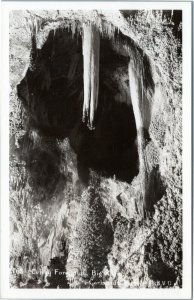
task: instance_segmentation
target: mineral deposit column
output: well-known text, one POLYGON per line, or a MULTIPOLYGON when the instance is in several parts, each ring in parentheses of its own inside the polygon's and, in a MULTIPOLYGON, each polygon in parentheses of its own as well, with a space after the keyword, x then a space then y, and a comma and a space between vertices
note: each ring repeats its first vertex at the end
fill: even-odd
POLYGON ((94 123, 95 112, 97 108, 98 103, 99 83, 99 68, 100 46, 100 34, 98 30, 95 25, 92 24, 88 25, 83 25, 83 49, 84 71, 84 93, 83 116, 83 121, 87 120, 89 129, 93 129, 94 123))
POLYGON ((129 71, 129 85, 131 97, 132 104, 135 118, 137 133, 138 154, 139 156, 139 170, 141 177, 141 188, 143 199, 143 204, 145 209, 147 205, 146 200, 147 202, 146 195, 146 188, 148 187, 149 183, 149 174, 147 166, 147 162, 145 152, 145 148, 144 125, 144 121, 143 114, 145 113, 143 110, 143 102, 141 101, 144 101, 143 97, 142 88, 143 90, 142 84, 142 80, 141 67, 140 67, 136 64, 135 63, 133 59, 130 59, 128 73, 129 71))

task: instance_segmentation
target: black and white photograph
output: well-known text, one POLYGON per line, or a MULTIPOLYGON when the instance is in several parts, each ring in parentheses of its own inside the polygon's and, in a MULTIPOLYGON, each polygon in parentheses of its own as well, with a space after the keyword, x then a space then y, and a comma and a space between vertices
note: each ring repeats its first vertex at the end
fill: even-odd
MULTIPOLYGON (((9 9, 9 16, 9 100, 9 133, 9 194, 6 200, 9 204, 9 231, 7 238, 9 245, 9 289, 14 290, 42 290, 63 289, 64 297, 68 290, 78 289, 119 290, 181 290, 183 286, 183 240, 183 201, 192 202, 184 196, 183 181, 183 89, 183 38, 183 9, 157 9, 131 8, 127 9, 95 8, 87 10, 79 8, 67 9, 35 9, 9 9)), ((188 106, 191 100, 187 97, 188 106)))

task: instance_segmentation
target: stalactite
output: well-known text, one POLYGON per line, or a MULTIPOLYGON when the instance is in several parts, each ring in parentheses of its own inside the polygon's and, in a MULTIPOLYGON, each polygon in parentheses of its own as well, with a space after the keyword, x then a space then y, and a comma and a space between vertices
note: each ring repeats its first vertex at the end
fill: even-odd
POLYGON ((37 54, 37 35, 40 25, 40 24, 39 20, 35 17, 28 20, 27 21, 29 25, 31 36, 31 47, 30 60, 29 69, 32 71, 36 70, 35 69, 37 54))
POLYGON ((98 103, 99 81, 99 65, 100 43, 100 34, 98 30, 94 25, 90 24, 91 25, 84 25, 83 30, 83 48, 84 70, 84 93, 83 116, 83 121, 87 121, 89 129, 94 129, 94 122, 95 112, 97 108, 98 103))
POLYGON ((155 196, 154 191, 154 183, 153 170, 150 169, 146 153, 146 147, 148 131, 150 125, 151 111, 151 102, 154 95, 154 84, 150 68, 150 64, 148 60, 138 60, 130 59, 129 66, 129 85, 132 103, 135 119, 137 131, 137 138, 139 161, 139 170, 141 178, 141 187, 143 199, 143 203, 146 213, 153 209, 153 204, 155 196), (151 92, 148 98, 148 90, 151 92))
POLYGON ((149 177, 149 171, 147 167, 147 161, 145 155, 145 147, 144 126, 144 120, 142 108, 143 95, 142 90, 142 82, 141 67, 137 67, 137 66, 132 59, 130 59, 129 66, 129 85, 131 97, 135 119, 137 131, 137 142, 138 146, 139 162, 139 170, 141 177, 141 187, 143 198, 143 203, 145 208, 146 204, 146 186, 148 185, 149 177))

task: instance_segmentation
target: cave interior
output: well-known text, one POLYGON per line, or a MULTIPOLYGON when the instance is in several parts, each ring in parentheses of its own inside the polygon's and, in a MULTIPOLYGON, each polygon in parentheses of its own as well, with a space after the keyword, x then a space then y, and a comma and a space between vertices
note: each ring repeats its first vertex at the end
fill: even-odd
MULTIPOLYGON (((51 31, 41 49, 37 49, 34 35, 32 39, 31 63, 24 78, 17 87, 19 100, 20 98, 27 114, 26 123, 27 132, 20 142, 23 160, 26 160, 28 169, 40 177, 40 169, 45 171, 39 181, 46 185, 49 181, 47 177, 57 177, 58 160, 59 154, 56 147, 46 152, 39 147, 33 145, 32 135, 28 132, 33 130, 43 137, 54 140, 68 138, 72 149, 77 155, 77 165, 79 177, 84 184, 88 184, 90 168, 105 176, 114 176, 119 180, 129 182, 138 174, 138 154, 136 140, 137 135, 135 121, 130 94, 128 72, 129 57, 119 54, 113 49, 111 40, 105 36, 100 35, 99 76, 99 83, 98 106, 95 114, 93 131, 84 120, 82 116, 84 97, 83 54, 82 47, 82 37, 78 29, 72 34, 71 28, 59 28, 51 31)), ((121 44, 123 36, 118 36, 121 44)))

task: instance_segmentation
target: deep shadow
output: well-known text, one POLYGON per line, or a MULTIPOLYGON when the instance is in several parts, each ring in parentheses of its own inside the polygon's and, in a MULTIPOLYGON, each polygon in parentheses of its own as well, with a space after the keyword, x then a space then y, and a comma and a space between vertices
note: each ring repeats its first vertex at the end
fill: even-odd
POLYGON ((154 167, 149 175, 150 177, 149 176, 150 179, 146 188, 145 200, 144 205, 144 217, 147 217, 148 219, 152 218, 152 217, 154 213, 154 206, 163 196, 165 192, 165 187, 163 184, 158 165, 155 167, 154 167))
POLYGON ((148 274, 149 278, 159 285, 159 287, 165 288, 168 287, 173 287, 176 281, 177 277, 177 276, 173 268, 170 267, 162 260, 161 255, 161 251, 157 241, 155 239, 155 242, 146 244, 145 246, 144 259, 145 264, 147 264, 148 268, 148 274))
POLYGON ((81 121, 72 131, 70 137, 71 146, 78 154, 78 171, 83 181, 88 181, 88 175, 86 169, 92 168, 100 172, 104 175, 113 176, 115 175, 118 179, 130 182, 137 173, 137 163, 138 155, 136 146, 134 142, 136 135, 136 131, 134 121, 134 119, 129 117, 134 115, 132 109, 125 104, 112 103, 109 107, 105 105, 103 111, 99 115, 95 131, 90 131, 81 121))
POLYGON ((163 288, 169 287, 173 287, 177 277, 173 269, 169 268, 164 262, 160 261, 155 261, 157 262, 154 262, 150 265, 148 265, 148 274, 149 278, 158 283, 158 281, 163 288))
POLYGON ((66 269, 65 264, 66 266, 66 261, 67 257, 63 258, 55 257, 51 259, 49 265, 50 272, 50 276, 47 276, 47 279, 48 285, 44 287, 49 289, 56 288, 66 289, 70 287, 66 278, 66 269))
POLYGON ((25 161, 26 169, 29 173, 28 180, 29 185, 32 187, 34 192, 32 197, 33 201, 41 202, 48 199, 55 192, 57 186, 57 193, 61 192, 66 181, 66 177, 60 170, 61 158, 61 154, 56 141, 54 138, 45 138, 39 135, 34 131, 27 131, 26 134, 19 139, 19 148, 14 149, 13 154, 17 155, 19 159, 25 161), (64 183, 61 185, 60 183, 64 183))

